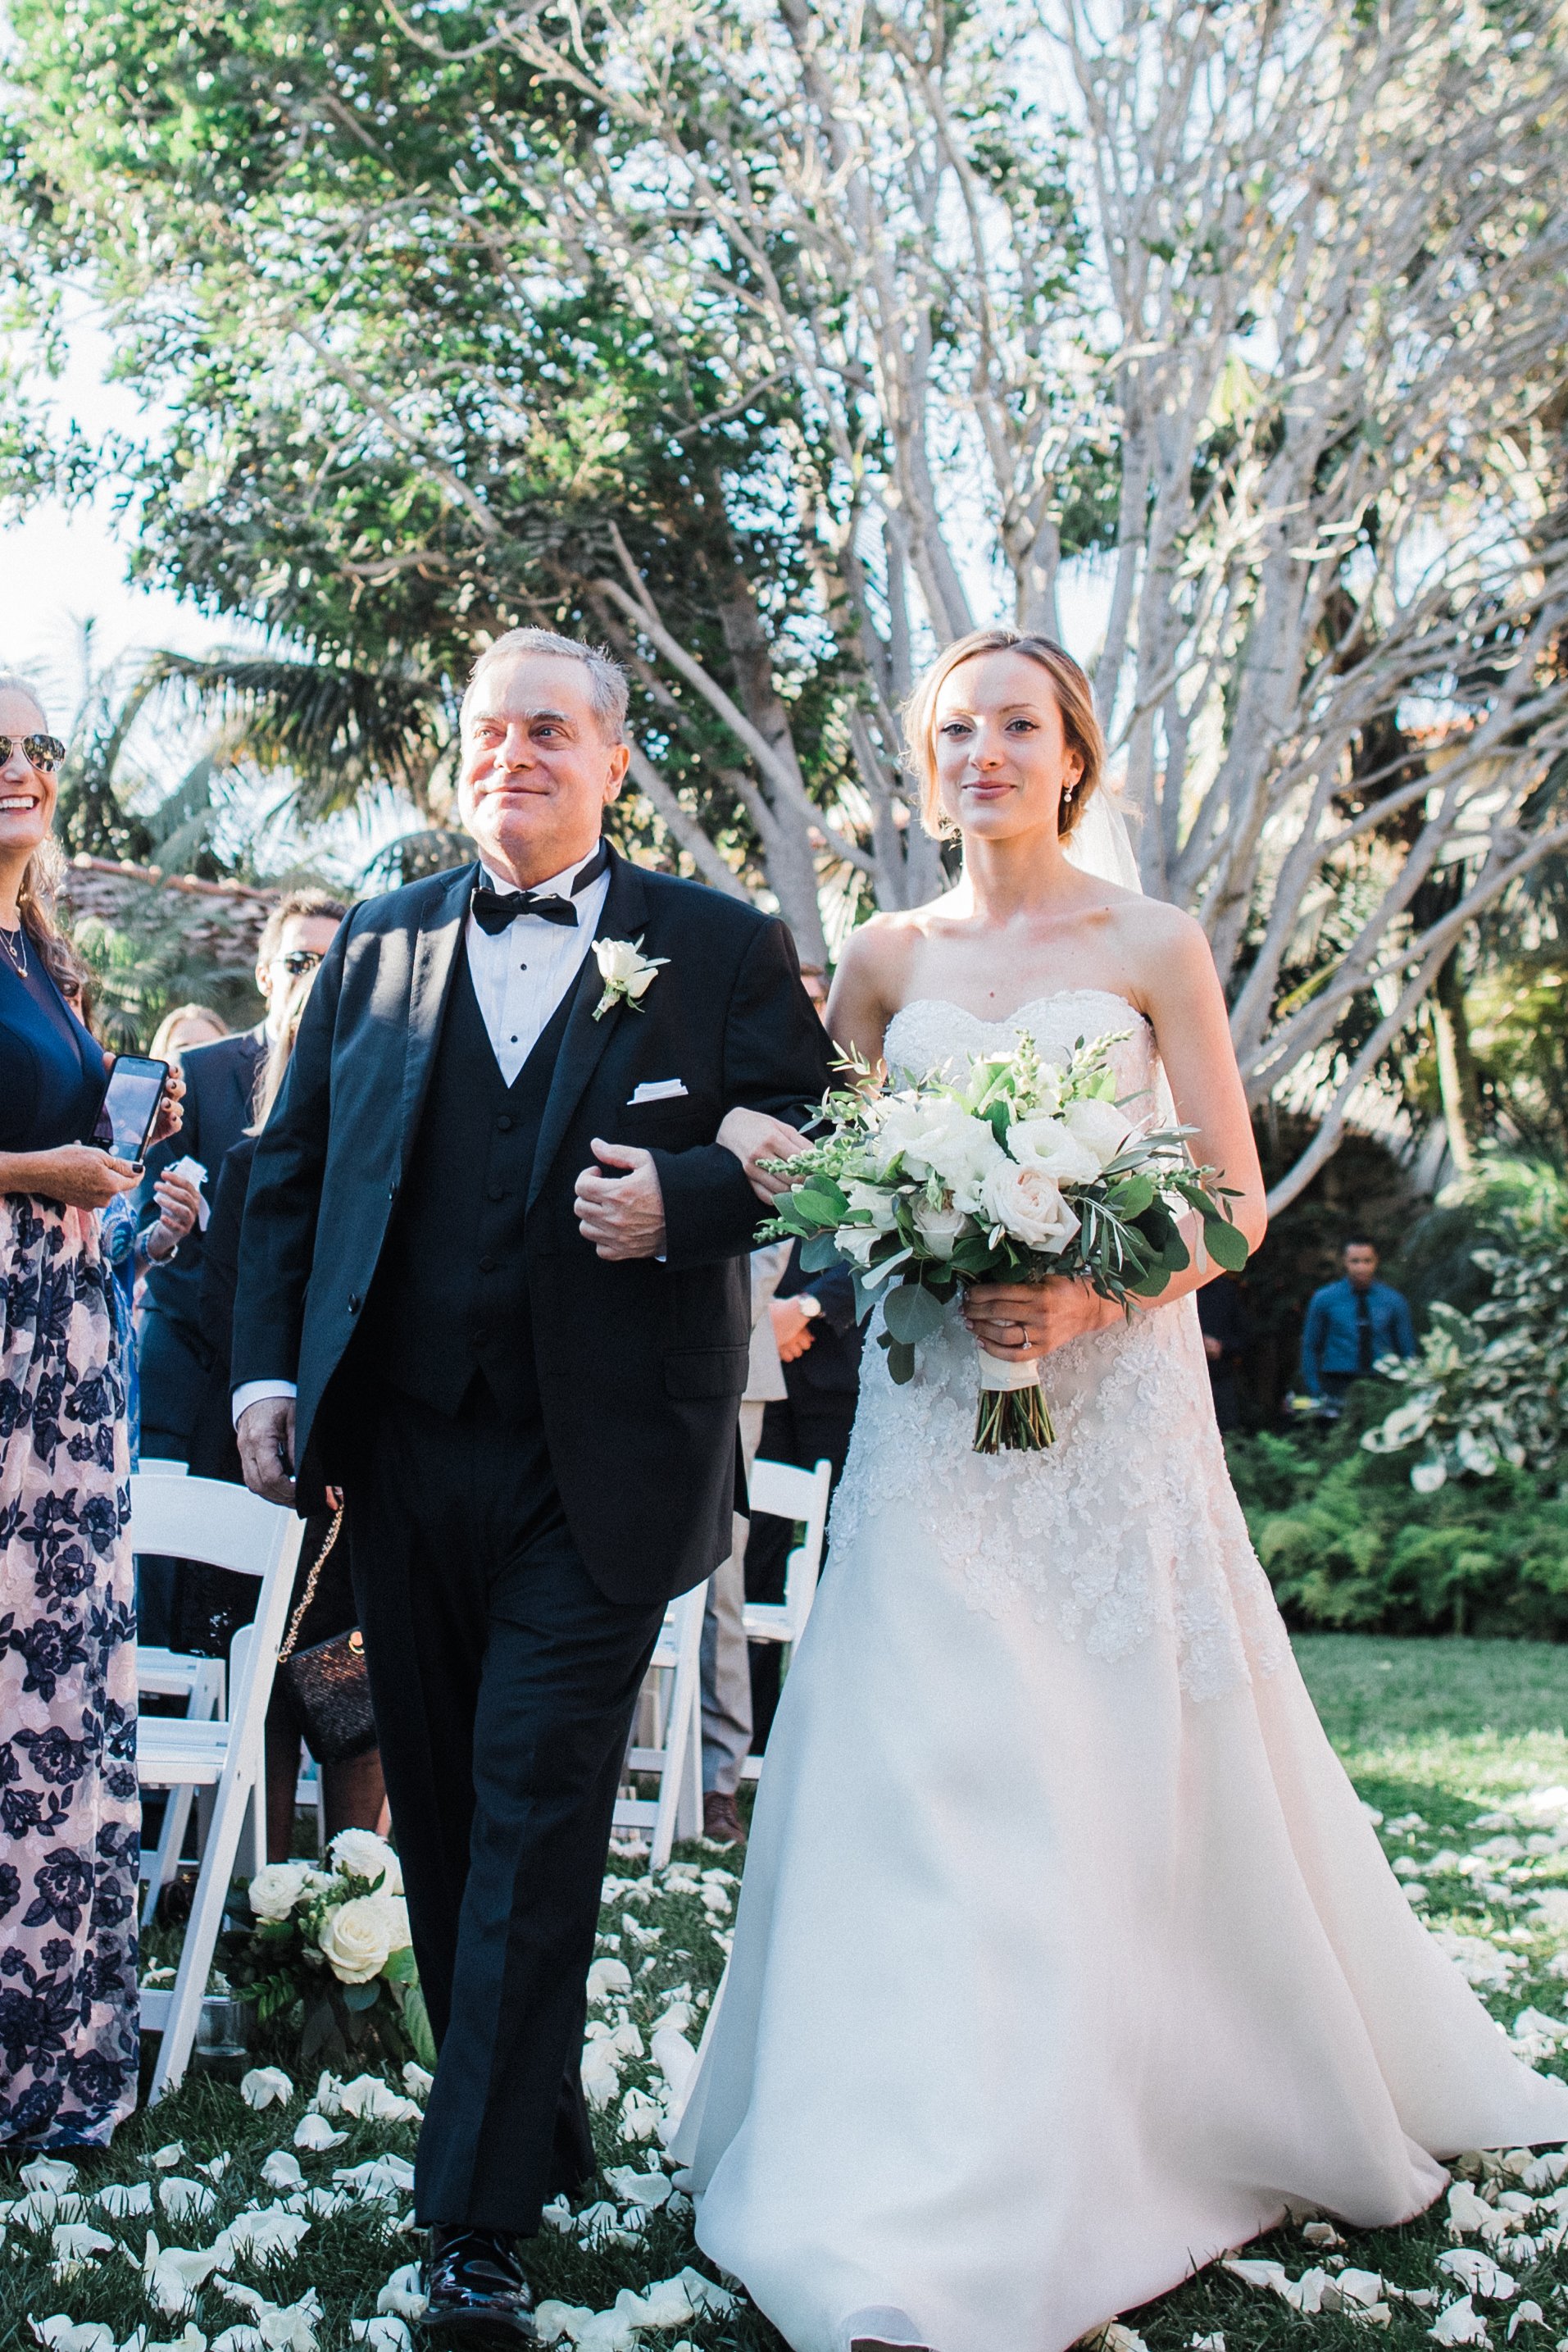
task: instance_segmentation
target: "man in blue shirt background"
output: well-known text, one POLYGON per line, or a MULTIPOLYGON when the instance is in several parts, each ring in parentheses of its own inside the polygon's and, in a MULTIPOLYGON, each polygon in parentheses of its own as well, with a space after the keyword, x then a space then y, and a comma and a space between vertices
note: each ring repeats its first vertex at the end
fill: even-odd
POLYGON ((1378 1252, 1371 1242, 1356 1236, 1346 1243, 1343 1252, 1344 1278, 1318 1289, 1310 1300, 1301 1346, 1301 1371, 1303 1386, 1313 1397, 1340 1399, 1354 1380, 1369 1375, 1379 1360, 1391 1354, 1409 1359, 1416 1351, 1409 1306, 1400 1292, 1377 1279, 1378 1252))

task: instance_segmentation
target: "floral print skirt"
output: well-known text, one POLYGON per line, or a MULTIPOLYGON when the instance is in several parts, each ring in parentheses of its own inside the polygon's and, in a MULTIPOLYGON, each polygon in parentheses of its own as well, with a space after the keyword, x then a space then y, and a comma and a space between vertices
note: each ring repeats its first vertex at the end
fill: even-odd
POLYGON ((0 2144, 102 2145, 135 2104, 138 2073, 136 1907, 140 1821, 135 1759, 137 1696, 124 1374, 97 1215, 21 1195, 0 1195, 0 2144))

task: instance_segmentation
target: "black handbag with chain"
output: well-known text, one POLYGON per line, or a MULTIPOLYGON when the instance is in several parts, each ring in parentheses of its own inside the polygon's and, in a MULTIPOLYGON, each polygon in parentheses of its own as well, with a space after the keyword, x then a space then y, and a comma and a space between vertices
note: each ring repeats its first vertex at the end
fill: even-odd
POLYGON ((302 1598, 296 1608, 277 1661, 278 1674, 301 1722, 311 1754, 323 1765, 346 1761, 368 1752, 378 1744, 361 1635, 357 1627, 297 1653, 295 1646, 300 1627, 314 1600, 322 1569, 339 1537, 344 1514, 340 1507, 320 1551, 309 1570, 302 1598))

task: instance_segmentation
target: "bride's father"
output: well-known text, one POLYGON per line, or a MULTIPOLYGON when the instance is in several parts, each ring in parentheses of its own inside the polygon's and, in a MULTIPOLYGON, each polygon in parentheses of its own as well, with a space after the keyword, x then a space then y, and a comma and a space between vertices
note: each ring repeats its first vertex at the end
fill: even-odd
POLYGON ((747 1369, 747 1258, 759 1211, 739 1154, 764 1122, 725 1116, 737 1107, 800 1123, 829 1079, 828 1048, 784 926, 719 893, 640 870, 601 841, 601 816, 627 772, 625 679, 606 656, 531 628, 505 635, 477 663, 462 710, 461 811, 482 860, 358 906, 344 923, 314 985, 286 1085, 256 1151, 246 1214, 232 1364, 246 1483, 278 1502, 330 1480, 345 1489, 353 1573, 420 1972, 441 2054, 418 2152, 416 2215, 431 2230, 429 2322, 448 2336, 502 2344, 533 2336, 512 2238, 535 2232, 543 2203, 595 2168, 578 2073, 601 1879, 632 1710, 667 1600, 706 1576, 730 1549, 737 1407, 747 1369))

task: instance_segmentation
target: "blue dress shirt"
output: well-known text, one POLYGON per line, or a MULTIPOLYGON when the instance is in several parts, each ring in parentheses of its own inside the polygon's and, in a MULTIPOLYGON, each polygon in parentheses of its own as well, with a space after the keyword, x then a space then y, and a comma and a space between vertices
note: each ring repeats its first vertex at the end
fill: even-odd
POLYGON ((1389 1285, 1375 1280, 1362 1293, 1345 1277, 1315 1292, 1310 1301, 1301 1347, 1301 1373, 1304 1388, 1312 1395, 1322 1395, 1325 1377, 1340 1380, 1355 1377, 1386 1355, 1408 1358, 1416 1352, 1409 1307, 1402 1295, 1389 1285))

